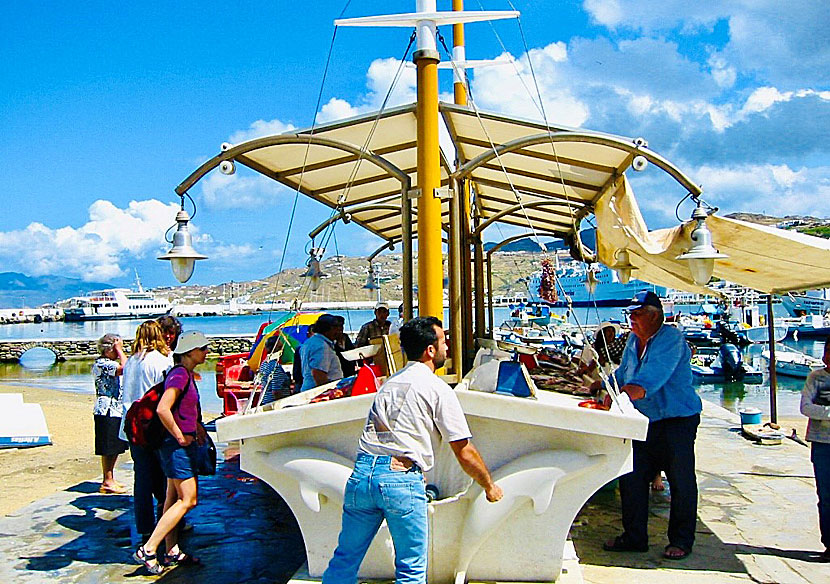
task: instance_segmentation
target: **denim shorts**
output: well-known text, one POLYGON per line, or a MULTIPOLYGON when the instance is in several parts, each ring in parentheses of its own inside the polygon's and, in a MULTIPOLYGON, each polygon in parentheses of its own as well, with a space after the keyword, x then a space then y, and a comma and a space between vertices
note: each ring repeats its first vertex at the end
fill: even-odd
POLYGON ((185 479, 192 478, 197 476, 196 468, 197 452, 197 442, 194 440, 188 447, 182 447, 172 435, 168 434, 165 437, 159 450, 159 456, 161 467, 166 477, 170 479, 185 479))

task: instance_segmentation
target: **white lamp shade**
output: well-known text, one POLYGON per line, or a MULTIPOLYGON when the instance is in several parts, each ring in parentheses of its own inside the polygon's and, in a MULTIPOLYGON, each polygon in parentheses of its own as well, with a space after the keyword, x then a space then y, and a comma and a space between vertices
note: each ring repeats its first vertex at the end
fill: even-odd
POLYGON ((632 267, 618 267, 614 268, 619 278, 621 283, 626 284, 630 281, 632 273, 632 267))
POLYGON ((712 276, 714 268, 714 258, 689 258, 688 261, 689 268, 694 282, 699 285, 707 285, 712 276))
POLYGON ((192 238, 188 228, 189 215, 182 209, 177 215, 176 220, 178 224, 177 230, 173 236, 173 247, 165 254, 157 258, 161 260, 170 260, 174 275, 178 281, 183 283, 188 281, 194 272, 195 260, 207 259, 207 256, 198 253, 192 246, 192 238))
POLYGON ((171 259, 171 267, 176 278, 179 282, 184 283, 190 279, 194 271, 195 265, 195 258, 175 257, 171 259))

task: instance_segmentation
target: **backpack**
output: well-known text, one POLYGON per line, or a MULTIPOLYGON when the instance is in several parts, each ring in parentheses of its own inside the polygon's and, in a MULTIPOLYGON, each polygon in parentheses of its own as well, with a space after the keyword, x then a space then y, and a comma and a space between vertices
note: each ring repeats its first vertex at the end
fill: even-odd
MULTIPOLYGON (((133 445, 155 449, 160 447, 166 431, 157 414, 157 407, 164 392, 166 379, 170 372, 183 365, 176 365, 165 373, 162 380, 153 386, 138 400, 131 405, 125 416, 124 429, 129 442, 133 445)), ((174 404, 173 409, 177 407, 189 387, 189 381, 186 390, 181 393, 174 404)))

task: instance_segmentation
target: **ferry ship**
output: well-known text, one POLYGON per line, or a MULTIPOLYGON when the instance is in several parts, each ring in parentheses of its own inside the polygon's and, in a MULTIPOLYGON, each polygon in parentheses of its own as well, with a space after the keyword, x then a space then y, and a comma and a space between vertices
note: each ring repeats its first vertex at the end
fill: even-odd
POLYGON ((794 293, 781 296, 781 301, 783 306, 792 317, 799 317, 805 315, 823 315, 830 312, 830 289, 821 289, 819 290, 812 290, 802 293, 794 293))
MULTIPOLYGON (((557 270, 556 274, 558 283, 556 289, 559 300, 553 306, 568 306, 566 296, 570 299, 574 307, 598 306, 613 307, 627 306, 633 295, 642 290, 649 290, 661 297, 666 297, 667 289, 641 280, 633 279, 626 283, 621 282, 616 271, 601 264, 588 265, 577 262, 571 262, 557 270), (592 294, 589 288, 589 272, 593 272, 596 279, 596 286, 592 294)), ((532 274, 529 286, 529 299, 534 302, 542 300, 538 295, 541 279, 541 271, 532 274)))
POLYGON ((141 290, 137 291, 121 288, 110 289, 92 292, 84 296, 71 298, 68 305, 64 310, 64 321, 81 321, 154 318, 168 313, 172 306, 168 299, 157 296, 152 293, 141 290))

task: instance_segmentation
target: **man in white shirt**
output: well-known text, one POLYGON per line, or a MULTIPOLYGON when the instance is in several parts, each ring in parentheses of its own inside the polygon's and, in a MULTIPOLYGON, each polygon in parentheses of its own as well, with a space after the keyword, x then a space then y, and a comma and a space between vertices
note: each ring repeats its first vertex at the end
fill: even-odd
POLYGON ((427 502, 423 472, 431 469, 434 462, 433 441, 443 440, 449 443, 462 469, 483 488, 488 501, 495 502, 502 498, 502 490, 493 480, 479 453, 470 441, 471 434, 455 392, 433 372, 446 361, 447 346, 441 321, 434 317, 418 317, 404 324, 400 331, 401 346, 409 361, 405 367, 387 380, 377 393, 361 437, 353 472, 347 483, 344 499, 342 526, 337 548, 323 576, 323 584, 354 584, 357 580, 358 569, 382 521, 386 520, 395 547, 396 583, 426 584, 428 539, 427 502))

